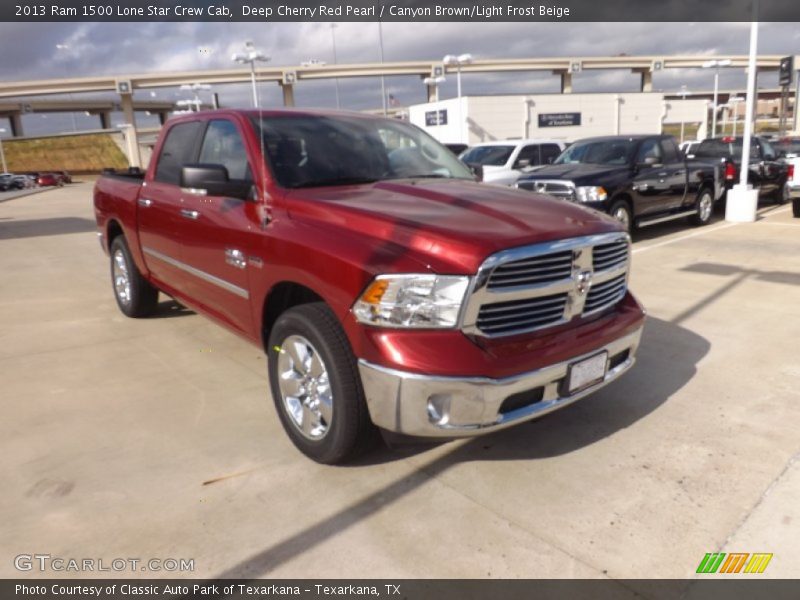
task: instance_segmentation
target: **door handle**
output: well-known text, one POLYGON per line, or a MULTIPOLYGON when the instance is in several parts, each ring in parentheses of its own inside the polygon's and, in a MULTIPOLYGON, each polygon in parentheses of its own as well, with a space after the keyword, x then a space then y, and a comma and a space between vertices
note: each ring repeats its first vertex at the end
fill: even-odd
POLYGON ((138 204, 143 207, 148 207, 152 206, 153 202, 151 199, 143 198, 139 198, 138 200, 138 204))
POLYGON ((181 209, 180 213, 183 217, 188 218, 194 220, 198 219, 200 215, 199 211, 186 209, 181 209))

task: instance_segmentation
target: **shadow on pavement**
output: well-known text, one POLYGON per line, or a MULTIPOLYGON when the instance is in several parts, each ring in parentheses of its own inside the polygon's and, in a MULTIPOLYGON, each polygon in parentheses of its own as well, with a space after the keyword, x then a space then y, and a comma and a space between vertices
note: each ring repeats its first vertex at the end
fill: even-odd
MULTIPOLYGON (((590 445, 640 420, 658 408, 695 376, 698 362, 708 353, 710 345, 707 340, 680 326, 654 318, 648 318, 636 365, 631 372, 594 395, 540 420, 520 425, 514 428, 454 445, 452 450, 346 508, 269 547, 221 573, 217 579, 237 577, 264 577, 276 568, 374 514, 429 482, 455 465, 469 461, 537 460, 569 453, 590 445)), ((404 454, 381 448, 365 462, 348 467, 357 472, 361 466, 398 460, 404 454)))
POLYGON ((96 232, 96 224, 93 220, 75 217, 63 217, 61 218, 53 218, 26 220, 12 220, 6 223, 0 223, 0 240, 9 239, 17 239, 78 233, 96 232))

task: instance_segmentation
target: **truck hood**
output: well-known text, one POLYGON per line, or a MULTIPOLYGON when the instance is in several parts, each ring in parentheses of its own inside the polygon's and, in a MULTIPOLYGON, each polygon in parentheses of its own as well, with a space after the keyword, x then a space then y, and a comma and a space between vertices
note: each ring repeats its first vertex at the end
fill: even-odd
POLYGON ((628 165, 621 166, 582 164, 579 163, 575 164, 566 164, 550 165, 544 166, 530 175, 523 175, 519 181, 551 179, 569 180, 574 182, 579 185, 584 184, 602 183, 601 179, 610 178, 616 178, 631 171, 628 165))
POLYGON ((383 247, 389 243, 437 273, 472 274, 487 256, 500 250, 547 241, 619 230, 619 225, 606 216, 570 203, 529 192, 459 180, 421 179, 377 182, 373 184, 303 189, 288 192, 286 198, 290 217, 318 227, 343 229, 342 234, 383 247))

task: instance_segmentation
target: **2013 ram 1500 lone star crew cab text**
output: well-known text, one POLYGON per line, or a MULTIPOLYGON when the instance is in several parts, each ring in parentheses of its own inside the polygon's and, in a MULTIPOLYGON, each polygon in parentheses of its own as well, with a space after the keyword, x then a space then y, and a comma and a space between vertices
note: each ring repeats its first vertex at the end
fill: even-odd
POLYGON ((101 244, 110 256, 113 289, 120 309, 130 317, 144 317, 156 309, 159 290, 266 349, 271 394, 286 432, 300 450, 320 463, 342 462, 364 449, 378 427, 411 436, 460 437, 493 431, 561 408, 610 382, 632 367, 644 320, 643 310, 628 290, 629 238, 613 218, 547 197, 477 183, 464 165, 420 129, 400 121, 350 113, 282 110, 248 111, 221 110, 172 118, 163 129, 147 173, 107 174, 96 182, 94 201, 101 244))

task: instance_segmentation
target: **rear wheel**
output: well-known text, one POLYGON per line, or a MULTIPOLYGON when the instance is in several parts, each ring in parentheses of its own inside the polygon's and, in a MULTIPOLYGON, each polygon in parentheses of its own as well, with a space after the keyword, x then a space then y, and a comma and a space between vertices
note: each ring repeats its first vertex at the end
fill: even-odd
POLYGON ((611 216, 622 224, 626 232, 630 233, 633 228, 633 223, 631 211, 629 205, 623 200, 619 200, 612 205, 609 211, 611 216))
POLYGON ((136 318, 149 316, 156 311, 158 296, 158 290, 154 287, 142 276, 133 260, 126 241, 122 235, 118 235, 112 242, 110 250, 111 258, 111 269, 112 285, 117 303, 121 311, 128 317, 136 318))
POLYGON ((784 184, 774 191, 772 197, 774 201, 777 205, 783 205, 790 201, 790 196, 789 189, 788 185, 784 184))
POLYGON ((698 226, 702 226, 707 224, 710 222, 713 211, 713 197, 710 190, 704 189, 699 192, 695 207, 695 214, 690 217, 692 223, 698 226))
POLYGON ((268 349, 268 369, 272 396, 284 429, 297 448, 315 461, 326 464, 341 463, 356 456, 371 445, 376 431, 370 420, 356 361, 344 332, 336 317, 322 301, 297 306, 283 313, 276 322, 269 336, 268 349))
POLYGON ((793 216, 796 218, 800 218, 800 199, 796 198, 795 198, 792 205, 793 209, 793 216))

